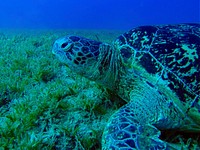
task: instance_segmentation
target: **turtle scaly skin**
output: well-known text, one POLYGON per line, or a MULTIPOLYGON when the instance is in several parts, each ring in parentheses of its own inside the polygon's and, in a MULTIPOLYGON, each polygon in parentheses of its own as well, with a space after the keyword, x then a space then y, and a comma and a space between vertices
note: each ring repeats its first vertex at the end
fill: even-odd
POLYGON ((128 103, 120 108, 109 120, 102 137, 102 149, 118 149, 122 150, 137 149, 171 149, 171 144, 164 141, 159 138, 161 131, 170 129, 186 132, 200 132, 200 24, 176 24, 174 25, 142 26, 133 29, 121 35, 111 44, 99 42, 82 37, 74 36, 69 36, 61 38, 55 41, 52 52, 66 65, 79 74, 89 79, 97 82, 115 92, 128 103))

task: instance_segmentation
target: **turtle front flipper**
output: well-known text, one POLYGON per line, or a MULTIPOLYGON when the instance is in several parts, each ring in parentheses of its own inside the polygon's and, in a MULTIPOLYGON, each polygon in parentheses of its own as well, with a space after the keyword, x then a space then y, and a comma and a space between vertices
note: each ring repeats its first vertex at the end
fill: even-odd
POLYGON ((102 144, 103 150, 108 150, 112 149, 113 150, 124 149, 129 150, 136 149, 140 150, 159 149, 167 149, 167 144, 161 140, 159 139, 160 133, 160 131, 155 127, 151 125, 143 125, 136 120, 135 115, 130 109, 130 103, 121 108, 118 112, 113 115, 104 131, 102 140, 102 144))
POLYGON ((153 149, 155 150, 170 149, 171 145, 166 142, 159 139, 160 134, 161 134, 160 130, 175 129, 181 129, 186 122, 189 123, 188 117, 181 112, 173 101, 169 99, 159 91, 154 89, 147 85, 135 87, 135 91, 130 93, 131 101, 127 104, 118 110, 111 118, 104 131, 102 141, 103 150, 112 149, 122 149, 126 150, 131 149, 146 150, 153 149))

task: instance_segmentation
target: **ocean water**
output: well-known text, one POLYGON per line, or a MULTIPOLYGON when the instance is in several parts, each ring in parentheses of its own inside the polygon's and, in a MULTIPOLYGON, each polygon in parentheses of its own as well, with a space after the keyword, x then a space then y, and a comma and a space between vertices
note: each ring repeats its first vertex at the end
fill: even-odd
MULTIPOLYGON (((140 25, 169 24, 184 23, 200 23, 200 7, 199 0, 2 0, 0 3, 0 150, 8 149, 43 150, 101 150, 102 146, 102 137, 103 131, 111 116, 115 112, 126 103, 113 92, 100 85, 77 74, 61 63, 52 53, 52 46, 56 39, 70 34, 82 36, 102 42, 111 43, 120 35, 125 31, 140 25)), ((162 133, 162 139, 179 145, 183 148, 193 150, 200 149, 200 138, 199 133, 187 133, 167 131, 162 133)), ((199 113, 195 116, 199 117, 199 113)))
POLYGON ((190 22, 200 22, 200 4, 199 0, 27 0, 5 0, 0 3, 0 28, 49 28, 88 29, 124 29, 126 30, 140 25, 157 24, 181 23, 190 22))

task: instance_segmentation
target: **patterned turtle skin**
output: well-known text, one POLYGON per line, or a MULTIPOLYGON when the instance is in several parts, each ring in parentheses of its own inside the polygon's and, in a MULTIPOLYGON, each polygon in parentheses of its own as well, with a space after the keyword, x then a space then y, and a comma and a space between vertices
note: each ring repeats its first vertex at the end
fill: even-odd
POLYGON ((128 103, 121 107, 117 112, 113 114, 104 130, 102 138, 102 150, 112 149, 129 150, 136 149, 143 150, 172 149, 171 144, 164 141, 159 138, 161 131, 170 129, 173 130, 179 130, 185 132, 200 132, 200 24, 177 24, 173 25, 141 26, 133 29, 121 35, 111 44, 104 43, 77 36, 66 36, 55 41, 52 51, 63 63, 79 74, 89 79, 97 82, 115 92, 128 103))

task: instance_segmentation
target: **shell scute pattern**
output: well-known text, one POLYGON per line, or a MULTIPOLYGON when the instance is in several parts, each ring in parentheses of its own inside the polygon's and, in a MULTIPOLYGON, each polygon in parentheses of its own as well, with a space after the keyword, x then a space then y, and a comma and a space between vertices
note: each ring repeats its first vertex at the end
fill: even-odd
POLYGON ((137 50, 141 50, 139 51, 146 50, 151 43, 155 37, 155 34, 158 29, 156 27, 152 26, 145 26, 143 27, 139 27, 132 30, 124 34, 118 38, 120 43, 122 44, 127 43, 125 44, 131 46, 129 47, 133 47, 137 50))
MULTIPOLYGON (((195 35, 193 31, 197 31, 199 27, 199 25, 193 26, 193 27, 185 25, 180 25, 180 29, 175 26, 170 26, 168 30, 166 31, 170 33, 165 34, 166 35, 170 34, 172 35, 165 38, 162 36, 162 40, 165 39, 166 44, 160 43, 161 39, 157 37, 154 42, 151 46, 152 51, 150 51, 153 56, 164 66, 168 69, 164 72, 167 72, 168 79, 170 82, 169 87, 175 91, 180 98, 181 101, 187 101, 194 100, 196 96, 200 94, 200 88, 197 87, 200 86, 200 62, 199 64, 200 57, 199 53, 200 37, 196 35, 195 35), (156 46, 160 44, 160 48, 156 46), (162 52, 165 51, 166 53, 162 52)), ((161 29, 157 31, 157 35, 162 35, 162 29, 161 29)), ((198 35, 200 34, 200 32, 199 31, 198 35)), ((163 76, 162 79, 164 79, 163 76)))
POLYGON ((169 80, 168 85, 179 97, 181 101, 186 102, 191 102, 191 104, 198 99, 197 97, 200 93, 200 50, 199 52, 200 46, 200 30, 199 32, 200 25, 196 24, 192 26, 184 24, 179 25, 157 26, 150 26, 140 27, 130 31, 120 36, 116 41, 119 45, 121 52, 122 57, 124 57, 125 61, 130 58, 132 62, 133 61, 137 60, 138 62, 148 73, 158 75, 163 80, 169 80))

